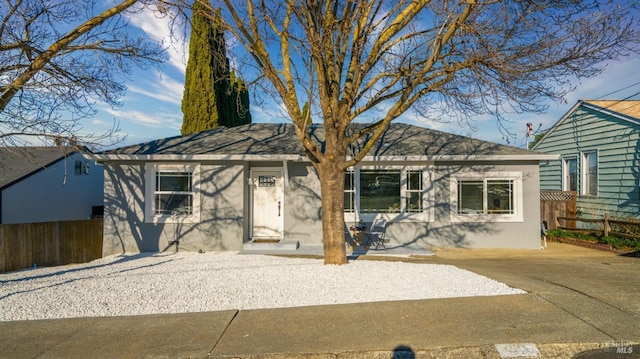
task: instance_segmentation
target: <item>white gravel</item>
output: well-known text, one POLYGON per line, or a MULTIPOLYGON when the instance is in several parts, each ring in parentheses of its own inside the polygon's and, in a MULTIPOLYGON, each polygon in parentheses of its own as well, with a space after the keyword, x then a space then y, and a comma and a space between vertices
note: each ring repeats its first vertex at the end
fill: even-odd
POLYGON ((357 260, 343 266, 324 265, 322 260, 252 255, 239 255, 235 252, 190 253, 181 252, 173 254, 144 254, 107 257, 84 264, 32 269, 0 275, 0 321, 49 319, 57 318, 137 315, 160 313, 170 313, 288 307, 382 301, 518 294, 524 292, 488 278, 449 265, 357 260))

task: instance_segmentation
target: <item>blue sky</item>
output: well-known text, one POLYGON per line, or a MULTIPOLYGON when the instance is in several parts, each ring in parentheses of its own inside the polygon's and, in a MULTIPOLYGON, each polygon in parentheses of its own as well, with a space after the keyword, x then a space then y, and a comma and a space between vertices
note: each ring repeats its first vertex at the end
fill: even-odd
MULTIPOLYGON (((84 131, 99 133, 110 129, 116 121, 120 129, 120 133, 127 136, 126 141, 117 145, 121 146, 145 142, 150 140, 179 135, 182 121, 181 105, 187 56, 185 52, 187 48, 183 44, 173 43, 169 48, 169 61, 162 65, 160 69, 136 70, 127 84, 128 90, 122 100, 123 106, 115 110, 103 105, 97 105, 99 111, 96 116, 83 122, 84 131)), ((467 125, 461 125, 455 119, 450 123, 437 123, 418 118, 411 112, 406 113, 399 121, 504 144, 508 144, 519 147, 525 147, 526 122, 532 123, 534 130, 549 128, 567 112, 578 100, 599 99, 640 99, 640 76, 637 71, 640 67, 640 56, 635 56, 608 63, 605 71, 599 76, 576 83, 577 90, 568 94, 565 104, 550 102, 548 111, 544 114, 505 115, 510 120, 506 125, 517 137, 507 139, 498 129, 496 119, 492 117, 475 117, 473 125, 474 129, 467 125)), ((141 13, 131 17, 131 24, 153 39, 168 41, 168 24, 163 20, 155 17, 149 13, 141 13)), ((272 101, 258 106, 252 104, 251 111, 253 122, 267 122, 282 123, 286 119, 273 117, 273 113, 277 111, 278 103, 272 101)))

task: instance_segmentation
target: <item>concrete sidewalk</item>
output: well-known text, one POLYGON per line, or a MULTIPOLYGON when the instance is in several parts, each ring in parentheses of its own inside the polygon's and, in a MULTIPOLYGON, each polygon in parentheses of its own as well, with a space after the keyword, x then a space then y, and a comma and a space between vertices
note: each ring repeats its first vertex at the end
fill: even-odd
POLYGON ((467 358, 500 358, 517 357, 565 358, 580 354, 585 358, 640 358, 640 313, 640 258, 631 258, 552 242, 545 251, 469 250, 437 250, 435 256, 410 258, 360 257, 356 260, 410 260, 416 262, 451 264, 525 290, 528 294, 518 295, 369 303, 293 308, 142 316, 7 322, 0 322, 0 358, 196 358, 219 357, 268 358, 291 357, 324 358, 467 358))

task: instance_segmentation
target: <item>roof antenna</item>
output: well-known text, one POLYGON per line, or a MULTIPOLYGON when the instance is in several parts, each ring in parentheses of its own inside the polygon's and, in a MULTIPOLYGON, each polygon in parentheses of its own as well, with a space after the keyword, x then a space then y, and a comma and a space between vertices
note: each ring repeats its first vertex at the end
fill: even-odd
POLYGON ((532 134, 532 123, 527 123, 526 126, 527 126, 526 139, 526 149, 529 150, 529 141, 532 134))

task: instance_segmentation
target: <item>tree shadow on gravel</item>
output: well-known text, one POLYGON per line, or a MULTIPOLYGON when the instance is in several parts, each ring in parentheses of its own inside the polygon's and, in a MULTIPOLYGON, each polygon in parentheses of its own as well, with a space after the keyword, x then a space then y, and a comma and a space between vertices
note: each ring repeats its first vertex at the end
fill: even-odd
MULTIPOLYGON (((55 272, 38 275, 29 276, 15 279, 4 280, 0 280, 0 284, 19 282, 27 282, 31 280, 34 280, 57 276, 71 273, 78 272, 106 267, 124 263, 135 260, 156 256, 158 253, 137 253, 139 254, 125 255, 120 255, 116 261, 88 266, 76 267, 72 265, 68 265, 60 266, 66 269, 55 272), (67 268, 67 267, 72 266, 74 267, 67 268)), ((22 271, 12 272, 14 273, 18 273, 26 271, 33 271, 37 272, 39 269, 43 269, 48 267, 40 267, 36 269, 27 269, 22 271)), ((159 265, 174 260, 173 259, 150 265, 138 267, 140 268, 159 265)), ((131 268, 123 271, 130 271, 136 268, 131 268)))
MULTIPOLYGON (((121 256, 114 262, 107 263, 85 267, 78 268, 74 268, 57 272, 40 275, 9 280, 0 280, 0 284, 25 282, 68 274, 106 267, 128 262, 134 260, 154 256, 154 253, 143 253, 139 254, 126 256, 121 256)), ((7 298, 20 294, 32 292, 48 288, 52 288, 82 280, 95 278, 95 276, 84 276, 63 281, 44 285, 24 290, 20 290, 0 296, 0 301, 7 298)), ((154 267, 177 260, 175 259, 169 259, 159 262, 133 268, 129 268, 108 274, 124 273, 144 268, 154 267)))

